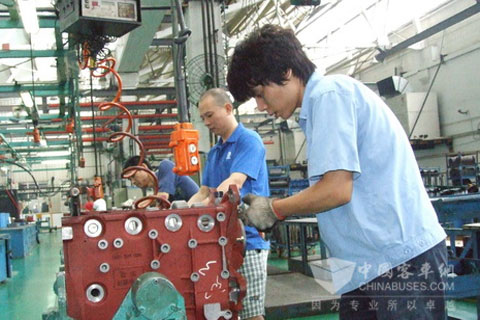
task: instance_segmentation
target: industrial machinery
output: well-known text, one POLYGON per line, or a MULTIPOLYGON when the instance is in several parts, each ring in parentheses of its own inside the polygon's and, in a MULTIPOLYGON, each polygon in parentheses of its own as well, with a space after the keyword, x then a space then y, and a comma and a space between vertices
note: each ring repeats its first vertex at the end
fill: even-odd
POLYGON ((128 211, 117 211, 68 217, 63 219, 62 235, 64 244, 65 282, 67 313, 71 318, 93 320, 118 319, 236 319, 245 291, 245 280, 237 271, 243 262, 245 243, 243 226, 237 215, 239 200, 238 191, 233 187, 220 199, 211 198, 210 205, 190 208, 184 201, 173 203, 170 209, 139 209, 128 211))
POLYGON ((479 244, 480 236, 480 224, 478 223, 480 215, 480 194, 470 194, 468 195, 456 195, 444 196, 430 199, 436 211, 439 220, 448 236, 448 267, 444 272, 448 275, 446 289, 447 297, 456 299, 470 297, 476 297, 477 301, 477 313, 480 300, 480 248, 479 244))
POLYGON ((60 28, 62 32, 66 32, 78 35, 95 36, 103 36, 105 35, 119 37, 137 27, 141 24, 140 0, 116 0, 104 1, 82 0, 57 0, 56 7, 58 11, 60 28))

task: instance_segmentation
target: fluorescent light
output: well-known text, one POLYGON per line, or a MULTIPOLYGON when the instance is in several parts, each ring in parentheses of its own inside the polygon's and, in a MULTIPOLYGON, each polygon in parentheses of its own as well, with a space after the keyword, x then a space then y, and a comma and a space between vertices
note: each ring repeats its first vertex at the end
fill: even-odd
POLYGON ((21 91, 20 94, 20 96, 25 106, 30 109, 34 107, 34 102, 32 97, 29 91, 21 91))
MULTIPOLYGON (((72 153, 71 152, 67 150, 65 151, 51 151, 37 152, 39 153, 35 156, 41 157, 45 157, 62 156, 68 156, 72 153)), ((66 159, 69 161, 71 160, 66 159)))
POLYGON ((39 25, 36 8, 35 0, 17 0, 18 5, 21 16, 21 19, 25 30, 29 35, 36 34, 39 30, 39 25))

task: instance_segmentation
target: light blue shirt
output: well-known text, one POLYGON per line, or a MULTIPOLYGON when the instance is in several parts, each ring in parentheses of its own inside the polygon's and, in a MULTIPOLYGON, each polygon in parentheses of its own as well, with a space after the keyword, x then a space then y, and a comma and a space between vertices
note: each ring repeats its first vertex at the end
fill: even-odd
POLYGON ((316 71, 307 82, 302 103, 299 123, 306 136, 309 180, 312 186, 328 171, 343 170, 352 172, 354 177, 352 197, 350 203, 317 215, 321 236, 335 261, 342 261, 337 266, 338 270, 349 266, 353 272, 346 272, 340 277, 333 275, 335 289, 338 294, 349 292, 372 280, 383 273, 427 251, 446 237, 424 188, 414 154, 407 137, 399 122, 389 108, 375 93, 359 82, 347 76, 322 76, 316 71))
MULTIPOLYGON (((245 174, 247 178, 240 191, 242 197, 249 193, 261 196, 270 196, 268 174, 266 163, 266 153, 264 145, 259 135, 255 132, 246 128, 240 123, 229 138, 225 142, 220 138, 219 142, 209 151, 205 168, 203 174, 202 185, 207 186, 212 188, 216 188, 233 173, 237 172, 245 174)), ((247 241, 246 250, 263 249, 269 249, 270 243, 264 240, 255 228, 249 226, 245 226, 247 241)))

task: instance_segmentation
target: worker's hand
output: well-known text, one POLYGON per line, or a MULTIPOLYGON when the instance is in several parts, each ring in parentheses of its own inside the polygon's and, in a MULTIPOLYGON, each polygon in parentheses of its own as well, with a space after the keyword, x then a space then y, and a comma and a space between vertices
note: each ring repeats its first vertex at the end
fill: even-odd
POLYGON ((166 200, 170 199, 169 198, 169 193, 165 192, 159 192, 158 191, 157 196, 159 196, 165 199, 166 200))
POLYGON ((274 200, 266 197, 257 196, 253 194, 248 194, 241 200, 250 207, 240 213, 240 217, 245 224, 256 227, 260 231, 268 231, 272 229, 276 222, 285 218, 276 213, 272 204, 274 200))

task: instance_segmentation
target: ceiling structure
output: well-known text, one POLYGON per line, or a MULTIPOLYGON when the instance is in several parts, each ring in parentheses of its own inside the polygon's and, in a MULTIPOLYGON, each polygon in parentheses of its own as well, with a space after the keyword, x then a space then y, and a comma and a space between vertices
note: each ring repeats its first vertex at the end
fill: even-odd
MULTIPOLYGON (((90 147, 94 138, 100 141, 105 140, 105 133, 99 130, 97 136, 93 136, 92 100, 96 103, 112 99, 118 86, 114 78, 90 78, 88 69, 80 72, 78 76, 78 86, 67 81, 68 77, 77 74, 75 51, 68 49, 68 37, 59 33, 53 0, 35 0, 40 30, 30 37, 23 28, 17 3, 24 0, 0 0, 0 29, 2 34, 0 56, 0 138, 4 143, 0 145, 0 153, 16 153, 33 161, 45 161, 44 157, 52 158, 53 152, 57 152, 59 159, 67 159, 72 136, 65 128, 74 109, 67 108, 72 99, 72 92, 79 97, 78 114, 82 147, 90 147), (32 115, 19 95, 20 87, 33 94, 38 110, 39 127, 45 142, 41 144, 34 143, 32 137, 32 115)), ((363 68, 378 62, 375 58, 380 52, 386 52, 409 37, 413 37, 431 26, 427 18, 436 11, 452 4, 456 0, 323 0, 319 6, 292 6, 289 0, 231 0, 220 3, 225 47, 223 51, 225 57, 231 55, 235 44, 253 30, 267 23, 274 23, 293 29, 304 45, 309 57, 328 74, 346 66, 349 74, 354 75, 363 68)), ((130 38, 123 37, 107 45, 113 55, 120 57, 119 70, 125 80, 122 101, 126 101, 139 123, 139 134, 145 137, 145 142, 154 135, 160 136, 151 143, 151 153, 161 154, 169 151, 166 145, 171 127, 176 121, 176 114, 172 56, 172 18, 168 5, 171 1, 142 1, 144 21, 154 21, 130 38), (149 13, 155 17, 145 20, 149 13)), ((112 114, 94 113, 98 116, 96 126, 112 119, 112 114)), ((422 47, 420 42, 409 46, 414 50, 422 47)), ((475 5, 476 1, 464 1, 466 6, 475 5)))

